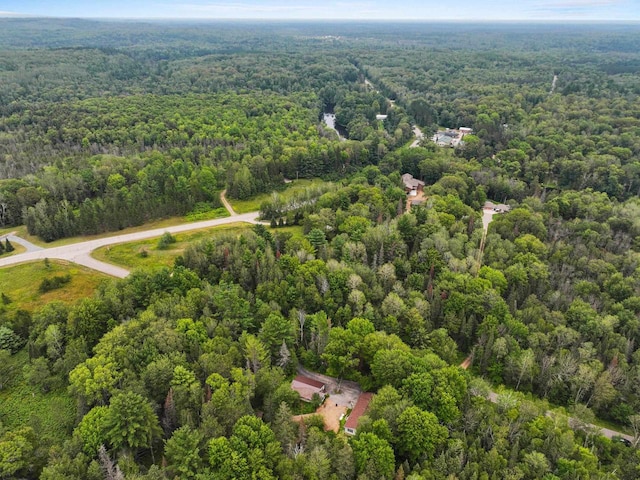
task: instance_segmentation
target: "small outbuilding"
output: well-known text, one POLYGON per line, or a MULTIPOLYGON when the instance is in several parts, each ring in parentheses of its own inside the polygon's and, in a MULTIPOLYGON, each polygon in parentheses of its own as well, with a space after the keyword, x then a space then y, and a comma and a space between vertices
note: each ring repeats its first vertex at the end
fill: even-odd
POLYGON ((346 421, 344 429, 346 434, 351 435, 356 435, 357 425, 359 420, 362 415, 364 415, 373 397, 373 393, 365 392, 360 395, 355 405, 346 421))
POLYGON ((301 400, 308 402, 312 401, 315 394, 317 394, 322 401, 326 396, 326 385, 321 382, 301 375, 297 375, 292 382, 291 387, 293 390, 299 393, 301 400))

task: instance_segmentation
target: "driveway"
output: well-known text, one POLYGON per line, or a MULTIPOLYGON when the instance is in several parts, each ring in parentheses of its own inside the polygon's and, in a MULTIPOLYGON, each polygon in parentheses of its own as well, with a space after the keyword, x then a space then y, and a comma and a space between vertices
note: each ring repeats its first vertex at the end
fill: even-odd
POLYGON ((419 127, 415 126, 413 127, 413 131, 415 138, 415 139, 410 146, 410 148, 415 148, 419 146, 421 141, 423 140, 424 136, 423 132, 421 131, 419 127))
POLYGON ((359 385, 355 382, 344 380, 338 382, 338 379, 314 372, 308 371, 302 367, 298 367, 298 373, 312 379, 323 382, 327 387, 327 392, 330 396, 327 401, 332 404, 349 408, 353 408, 355 405, 362 391, 359 385))
MULTIPOLYGON (((125 278, 130 272, 123 268, 96 260, 90 256, 91 252, 100 247, 159 237, 166 232, 174 234, 193 230, 209 228, 232 223, 241 222, 256 224, 259 212, 251 212, 240 215, 234 215, 224 218, 188 223, 127 234, 109 237, 57 247, 27 251, 23 253, 0 259, 0 267, 33 261, 41 260, 45 258, 63 260, 73 262, 118 278, 125 278)), ((23 240, 17 242, 24 245, 23 240)), ((14 241, 12 236, 9 241, 14 241)))

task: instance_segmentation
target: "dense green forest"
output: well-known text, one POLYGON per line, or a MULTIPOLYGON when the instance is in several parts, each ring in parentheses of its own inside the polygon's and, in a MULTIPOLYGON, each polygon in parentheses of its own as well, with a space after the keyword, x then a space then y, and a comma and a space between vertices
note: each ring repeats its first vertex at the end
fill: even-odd
MULTIPOLYGON (((16 307, 8 292, 0 292, 0 478, 83 479, 405 479, 420 480, 637 479, 640 475, 640 148, 640 37, 635 26, 500 25, 345 23, 106 23, 75 20, 1 19, 0 24, 0 227, 3 234, 20 225, 46 242, 77 235, 110 232, 158 219, 218 209, 222 189, 233 201, 286 189, 285 180, 319 177, 334 183, 293 196, 274 194, 259 209, 265 224, 191 243, 170 267, 135 270, 127 279, 103 281, 92 296, 70 304, 62 297, 34 311, 16 307), (321 417, 292 418, 312 411, 289 386, 298 366, 355 382, 375 395, 354 437, 324 431, 321 417), (473 127, 460 149, 438 148, 428 139, 439 128, 473 127), (401 175, 407 172, 424 181, 425 203, 408 209, 401 175), (23 415, 1 406, 30 390, 35 404, 52 406, 23 415), (512 210, 494 216, 482 250, 484 204, 487 199, 509 204, 512 210), (598 434, 601 422, 633 436, 632 446, 598 434), (334 112, 342 139, 321 121, 324 112, 334 112), (420 146, 412 148, 414 125, 425 134, 420 146), (473 365, 467 370, 457 366, 467 357, 473 365)), ((72 275, 47 278, 47 284, 75 282, 72 275)))

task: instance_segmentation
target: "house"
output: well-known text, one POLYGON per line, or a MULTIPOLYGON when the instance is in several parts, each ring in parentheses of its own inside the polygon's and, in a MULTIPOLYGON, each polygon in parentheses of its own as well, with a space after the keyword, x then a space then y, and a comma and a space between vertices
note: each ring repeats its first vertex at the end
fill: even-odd
POLYGON ((437 145, 441 147, 453 146, 453 142, 458 139, 456 138, 458 137, 453 136, 453 134, 438 132, 440 133, 436 134, 434 140, 437 145))
POLYGON ((356 435, 357 425, 360 418, 366 411, 372 398, 373 398, 373 394, 369 392, 365 392, 360 395, 345 424, 344 429, 346 434, 351 435, 356 435))
POLYGON ((292 382, 291 387, 293 390, 299 393, 301 400, 308 402, 312 401, 315 394, 317 394, 322 401, 326 396, 326 385, 321 382, 301 375, 297 375, 292 382))
POLYGON ((406 192, 410 194, 415 196, 418 191, 422 191, 425 185, 425 182, 414 178, 410 173, 406 173, 402 175, 402 179, 406 192))
POLYGON ((388 115, 381 114, 377 114, 376 116, 376 120, 386 120, 388 116, 388 115))
POLYGON ((474 131, 470 128, 466 127, 461 127, 458 129, 452 129, 440 130, 432 137, 432 141, 441 147, 450 147, 454 148, 461 147, 464 145, 463 137, 466 135, 470 134, 474 131))

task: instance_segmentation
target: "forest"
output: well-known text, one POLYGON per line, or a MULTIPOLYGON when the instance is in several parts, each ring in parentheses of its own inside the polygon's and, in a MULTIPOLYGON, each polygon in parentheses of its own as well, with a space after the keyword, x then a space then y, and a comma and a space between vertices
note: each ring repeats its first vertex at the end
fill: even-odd
POLYGON ((221 191, 233 203, 267 196, 259 211, 263 223, 189 242, 170 265, 135 269, 126 279, 95 280, 90 293, 72 299, 64 292, 77 278, 45 259, 37 309, 21 305, 4 268, 0 273, 0 396, 0 479, 87 480, 237 479, 434 480, 632 480, 640 477, 640 128, 640 36, 633 25, 313 23, 114 22, 44 19, 0 19, 0 236, 21 228, 42 244, 83 235, 106 234, 168 218, 193 216, 221 208, 221 191), (325 429, 315 401, 306 404, 290 386, 299 367, 353 383, 374 395, 353 436, 325 429), (430 139, 437 129, 472 127, 460 148, 438 148, 430 139), (408 173, 425 183, 422 204, 409 203, 401 175, 408 173), (487 200, 508 204, 510 211, 494 214, 485 236, 482 210, 487 200), (322 186, 289 196, 286 188, 298 179, 321 179, 322 186), (340 137, 322 121, 324 113, 334 113, 340 137), (15 407, 23 392, 31 392, 32 406, 15 407), (604 425, 620 435, 601 435, 604 425))

